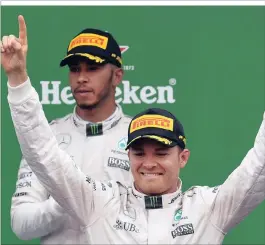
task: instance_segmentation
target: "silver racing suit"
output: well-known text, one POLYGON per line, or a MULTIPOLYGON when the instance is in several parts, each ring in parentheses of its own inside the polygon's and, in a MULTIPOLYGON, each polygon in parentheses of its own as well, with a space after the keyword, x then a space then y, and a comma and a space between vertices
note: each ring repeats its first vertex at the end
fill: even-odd
POLYGON ((265 199, 265 113, 253 147, 246 155, 241 163, 219 187, 195 186, 183 193, 180 188, 174 193, 158 196, 147 196, 135 190, 133 184, 127 188, 121 183, 114 181, 101 182, 86 176, 80 169, 70 156, 60 149, 46 119, 36 92, 28 80, 26 83, 14 88, 9 87, 9 93, 8 98, 17 135, 23 155, 42 184, 67 213, 79 221, 79 228, 83 234, 84 243, 95 244, 221 244, 227 232, 234 227, 258 205, 265 199))
MULTIPOLYGON (((51 122, 50 126, 54 133, 60 148, 67 152, 85 174, 88 174, 99 180, 108 180, 113 179, 127 185, 131 182, 130 166, 125 148, 127 140, 127 132, 129 123, 131 119, 123 114, 121 107, 118 105, 115 112, 106 120, 96 126, 93 124, 89 124, 78 117, 74 109, 74 112, 64 117, 51 122)), ((15 193, 12 198, 11 213, 11 227, 18 237, 25 240, 37 238, 41 237, 41 244, 78 244, 82 243, 82 233, 79 228, 79 223, 65 213, 49 194, 49 193, 39 181, 24 158, 20 165, 15 193)))

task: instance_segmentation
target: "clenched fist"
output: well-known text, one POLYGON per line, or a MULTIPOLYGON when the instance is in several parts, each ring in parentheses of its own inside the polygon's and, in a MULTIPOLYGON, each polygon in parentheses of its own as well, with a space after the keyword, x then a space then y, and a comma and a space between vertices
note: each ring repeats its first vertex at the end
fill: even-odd
POLYGON ((21 84, 27 80, 26 61, 28 46, 27 37, 27 33, 26 24, 23 16, 20 15, 18 18, 19 26, 19 37, 12 35, 2 37, 2 41, 0 41, 1 55, 1 63, 4 70, 8 78, 10 86, 17 86, 21 84))

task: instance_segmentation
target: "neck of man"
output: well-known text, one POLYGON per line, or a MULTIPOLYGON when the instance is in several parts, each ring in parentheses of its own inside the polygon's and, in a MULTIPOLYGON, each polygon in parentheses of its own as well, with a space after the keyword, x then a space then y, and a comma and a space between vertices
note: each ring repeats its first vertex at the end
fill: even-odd
POLYGON ((116 109, 116 105, 115 101, 110 102, 110 101, 107 103, 105 103, 99 104, 94 107, 80 108, 82 107, 77 106, 76 111, 77 115, 82 119, 93 123, 101 122, 105 120, 111 116, 115 111, 116 109))

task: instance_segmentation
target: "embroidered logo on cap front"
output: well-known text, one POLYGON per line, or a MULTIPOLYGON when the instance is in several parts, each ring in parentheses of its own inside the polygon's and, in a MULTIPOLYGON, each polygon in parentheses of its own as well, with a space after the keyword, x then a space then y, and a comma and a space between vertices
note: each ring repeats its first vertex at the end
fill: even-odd
POLYGON ((130 127, 130 133, 140 129, 153 127, 158 128, 167 129, 165 130, 173 131, 173 120, 174 119, 159 115, 144 115, 140 117, 133 120, 130 127))
POLYGON ((106 49, 108 41, 108 38, 104 36, 90 33, 84 33, 82 34, 81 34, 76 37, 70 42, 68 50, 69 51, 74 48, 80 46, 95 46, 104 49, 106 49))

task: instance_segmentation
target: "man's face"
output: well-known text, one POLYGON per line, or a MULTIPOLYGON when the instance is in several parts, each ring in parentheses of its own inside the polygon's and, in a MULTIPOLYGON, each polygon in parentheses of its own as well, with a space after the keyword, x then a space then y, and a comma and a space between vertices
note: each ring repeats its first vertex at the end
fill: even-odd
POLYGON ((80 108, 87 109, 93 108, 104 102, 107 103, 111 100, 115 100, 115 89, 122 79, 123 73, 122 69, 118 68, 111 64, 101 65, 89 64, 84 60, 80 59, 70 63, 69 66, 69 80, 71 88, 72 93, 75 99, 77 104, 80 108))
POLYGON ((139 191, 146 194, 151 195, 157 195, 162 194, 171 193, 177 190, 177 186, 180 168, 183 168, 187 162, 189 157, 189 150, 186 149, 182 150, 177 146, 169 148, 164 145, 153 140, 147 139, 139 139, 130 147, 129 152, 129 157, 131 164, 131 168, 135 183, 135 188, 139 191))

